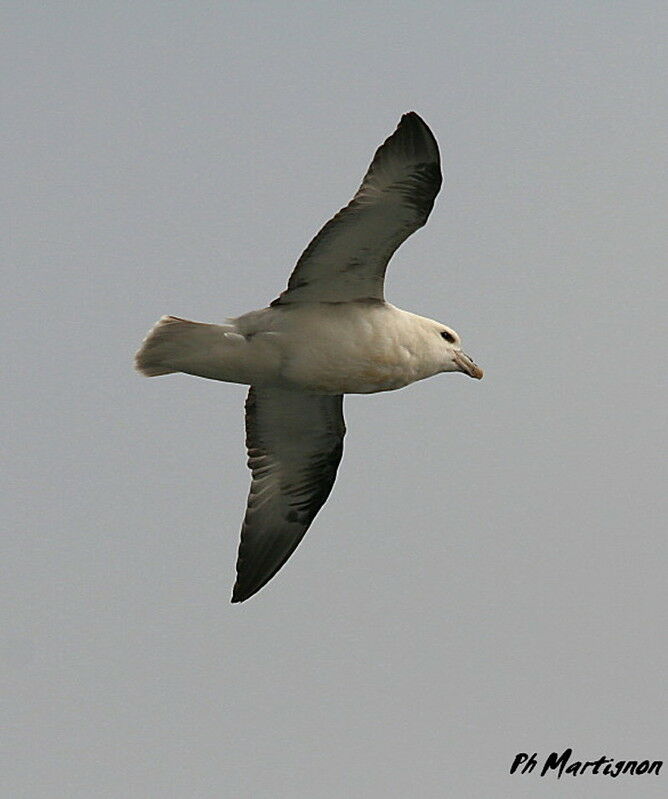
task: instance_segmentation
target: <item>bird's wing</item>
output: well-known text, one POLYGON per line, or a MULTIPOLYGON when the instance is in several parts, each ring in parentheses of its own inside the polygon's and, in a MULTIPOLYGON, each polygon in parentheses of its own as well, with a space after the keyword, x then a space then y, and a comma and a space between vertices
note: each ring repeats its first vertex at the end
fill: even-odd
POLYGON ((231 602, 241 602, 253 595, 273 577, 294 551, 331 491, 342 454, 345 429, 342 408, 342 396, 313 395, 276 388, 251 387, 246 402, 246 442, 252 479, 245 518, 242 526, 237 565, 237 577, 231 602))
POLYGON ((404 240, 426 222, 442 182, 439 152, 436 140, 425 122, 413 111, 403 115, 395 131, 378 149, 359 189, 349 204, 339 212, 322 228, 303 253, 290 277, 287 288, 272 304, 320 301, 341 302, 370 298, 384 300, 383 285, 386 268, 391 256, 404 240))

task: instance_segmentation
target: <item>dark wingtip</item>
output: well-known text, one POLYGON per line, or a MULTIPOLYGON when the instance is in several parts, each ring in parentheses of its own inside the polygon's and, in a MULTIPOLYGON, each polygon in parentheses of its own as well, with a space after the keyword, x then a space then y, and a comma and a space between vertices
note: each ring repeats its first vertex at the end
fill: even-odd
POLYGON ((271 578, 269 578, 258 585, 254 585, 242 587, 237 579, 234 585, 231 600, 233 604, 244 602, 260 591, 271 578))
POLYGON ((242 602, 249 598, 253 594, 246 594, 241 591, 239 587, 238 583, 235 583, 232 594, 231 601, 233 604, 242 602))
POLYGON ((434 135, 427 123, 414 111, 410 111, 403 114, 398 124, 397 129, 390 139, 397 137, 404 142, 406 146, 410 143, 411 147, 434 159, 440 163, 440 156, 438 144, 434 135))
POLYGON ((400 120, 399 125, 416 124, 425 128, 430 129, 422 117, 414 111, 410 111, 403 114, 400 120))

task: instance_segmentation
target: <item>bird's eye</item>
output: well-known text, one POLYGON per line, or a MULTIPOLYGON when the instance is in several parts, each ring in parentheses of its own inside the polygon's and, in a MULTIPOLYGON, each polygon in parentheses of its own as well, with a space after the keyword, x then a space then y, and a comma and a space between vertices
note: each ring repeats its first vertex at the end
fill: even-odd
POLYGON ((450 343, 455 343, 456 340, 453 334, 448 331, 444 330, 445 331, 441 331, 441 337, 450 343))

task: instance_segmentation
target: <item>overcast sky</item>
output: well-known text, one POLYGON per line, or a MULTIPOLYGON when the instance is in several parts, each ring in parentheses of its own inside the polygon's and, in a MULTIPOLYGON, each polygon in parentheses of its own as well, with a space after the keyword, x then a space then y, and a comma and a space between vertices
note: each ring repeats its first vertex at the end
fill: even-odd
POLYGON ((2 792, 23 799, 211 798, 320 799, 395 797, 656 797, 668 795, 668 774, 632 778, 508 776, 515 753, 574 749, 578 759, 667 759, 665 473, 667 14, 665 2, 126 3, 10 2, 3 4, 3 221, 3 361, 5 493, 1 546, 2 792), (133 372, 131 356, 162 313, 214 322, 265 305, 283 289, 295 261, 316 230, 353 195, 375 149, 411 108, 424 117, 440 143, 446 180, 429 222, 400 249, 389 267, 386 293, 391 303, 453 326, 486 375, 481 382, 445 374, 394 393, 346 398, 347 445, 334 491, 292 559, 267 587, 242 606, 229 604, 239 532, 248 487, 243 428, 244 388, 177 375, 147 380, 133 372))

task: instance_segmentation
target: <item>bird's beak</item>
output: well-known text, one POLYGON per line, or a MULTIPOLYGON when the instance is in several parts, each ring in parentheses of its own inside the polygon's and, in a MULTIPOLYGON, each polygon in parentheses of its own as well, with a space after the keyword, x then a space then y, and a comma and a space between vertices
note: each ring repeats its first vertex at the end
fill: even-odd
POLYGON ((454 355, 454 360, 459 368, 459 370, 476 379, 481 379, 483 376, 483 370, 477 365, 473 361, 468 355, 461 351, 456 351, 454 355))

